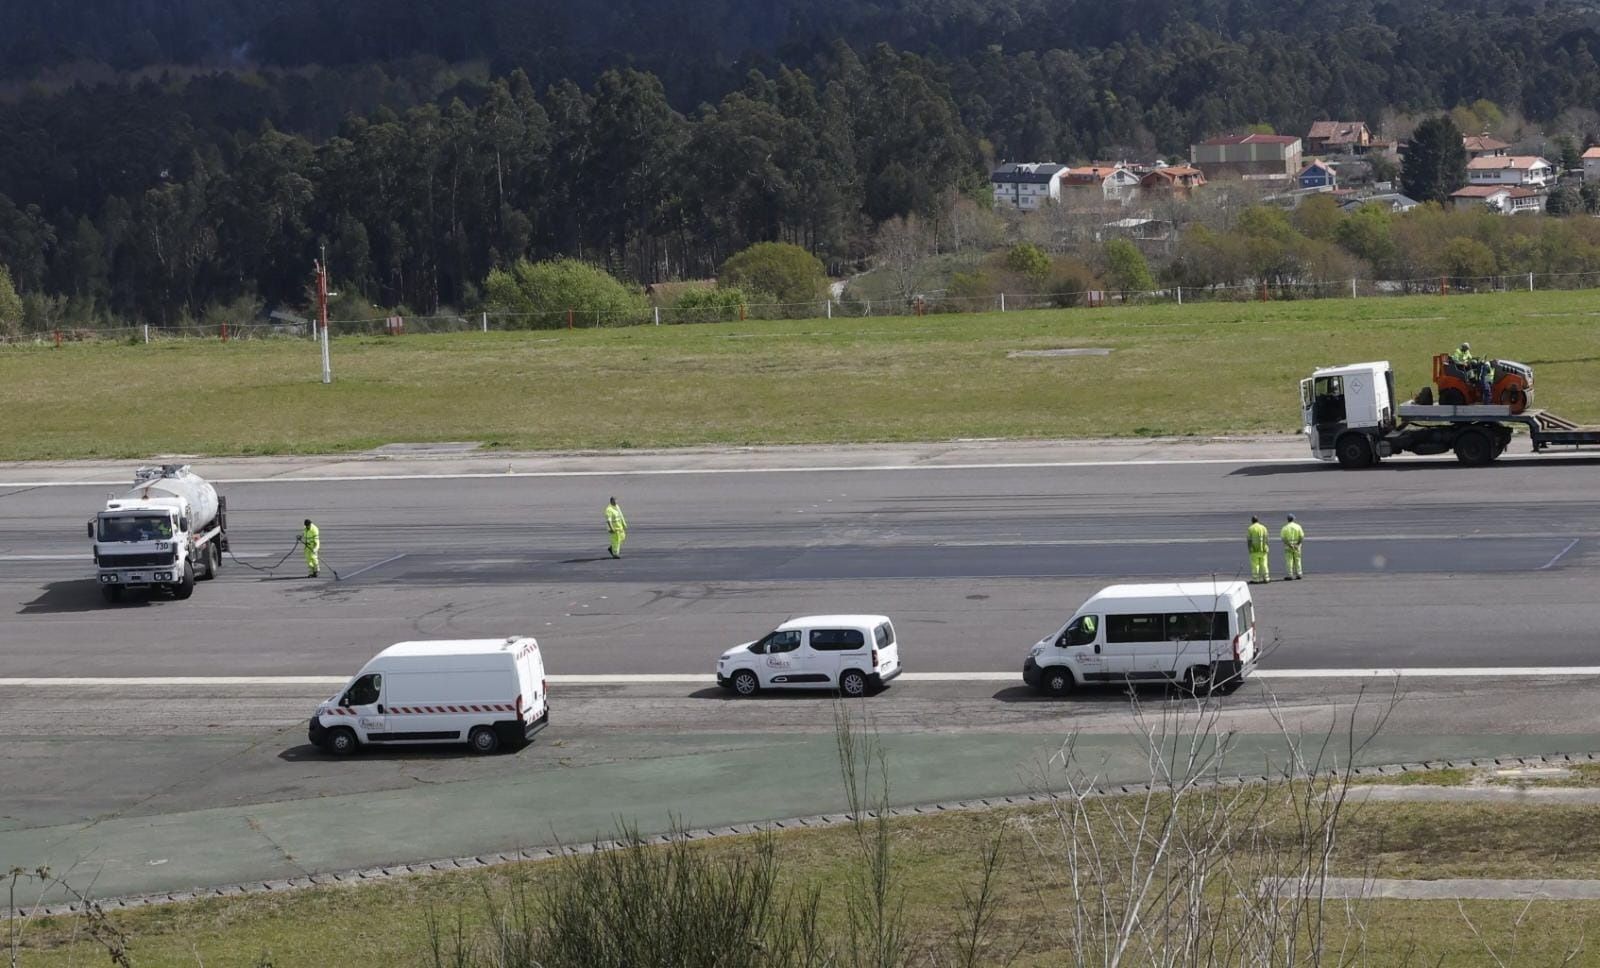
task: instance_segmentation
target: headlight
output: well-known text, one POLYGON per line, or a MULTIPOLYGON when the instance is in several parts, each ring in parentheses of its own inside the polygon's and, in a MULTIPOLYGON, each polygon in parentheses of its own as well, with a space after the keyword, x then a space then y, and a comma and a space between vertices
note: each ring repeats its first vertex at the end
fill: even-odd
POLYGON ((1030 650, 1030 657, 1039 657, 1044 651, 1044 647, 1037 645, 1030 650))

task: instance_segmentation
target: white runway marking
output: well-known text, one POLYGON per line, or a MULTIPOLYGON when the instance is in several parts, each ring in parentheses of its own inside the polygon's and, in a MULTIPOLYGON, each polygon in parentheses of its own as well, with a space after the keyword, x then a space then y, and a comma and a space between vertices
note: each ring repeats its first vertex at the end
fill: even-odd
POLYGON ((340 576, 341 580, 351 580, 362 574, 399 560, 407 556, 406 553, 400 553, 380 561, 357 570, 346 575, 340 576))
MULTIPOLYGON (((91 552, 86 551, 78 554, 0 554, 0 562, 29 562, 68 561, 93 563, 93 556, 91 552)), ((230 556, 237 558, 256 558, 271 557, 266 553, 251 553, 229 552, 230 556)))
POLYGON ((1580 538, 1573 538, 1573 540, 1550 560, 1545 565, 1541 566, 1539 570, 1548 570, 1558 562, 1579 543, 1580 538))
MULTIPOLYGON (((429 474, 316 475, 230 478, 212 479, 215 485, 290 483, 344 483, 427 480, 460 480, 538 478, 590 478, 663 476, 846 473, 965 470, 1048 469, 1157 466, 1307 464, 1311 458, 1197 458, 1193 459, 1138 459, 1134 460, 904 464, 771 467, 676 468, 646 469, 485 472, 466 472, 429 474)), ((0 487, 34 488, 126 486, 126 481, 61 481, 0 483, 0 487)))
MULTIPOLYGON (((1253 675, 1262 679, 1279 680, 1320 679, 1600 677, 1600 666, 1561 666, 1553 667, 1518 667, 1319 669, 1258 669, 1253 675)), ((350 681, 348 676, 177 676, 165 677, 0 677, 0 687, 202 687, 225 686, 338 686, 350 681)), ((579 674, 547 676, 549 683, 561 685, 650 685, 661 684, 708 685, 716 682, 713 674, 579 674)), ((907 672, 894 681, 903 682, 1022 682, 1019 671, 907 672)))

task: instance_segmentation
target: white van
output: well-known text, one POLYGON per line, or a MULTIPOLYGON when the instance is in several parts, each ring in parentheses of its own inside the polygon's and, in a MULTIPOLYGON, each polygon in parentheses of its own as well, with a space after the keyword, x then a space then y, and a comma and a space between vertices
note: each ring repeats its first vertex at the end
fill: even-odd
POLYGON ((309 740, 335 755, 348 755, 368 744, 396 745, 466 742, 474 753, 491 753, 502 748, 518 749, 548 725, 549 715, 544 666, 538 644, 533 637, 516 636, 499 639, 400 642, 385 649, 369 661, 337 694, 321 704, 309 724, 309 740))
POLYGON ((765 688, 835 688, 847 696, 863 696, 878 689, 901 673, 897 638, 890 618, 880 615, 819 615, 789 620, 762 638, 725 651, 717 661, 717 683, 741 696, 751 696, 765 688))
POLYGON ((1087 600, 1064 626, 1032 647, 1023 669, 1024 682, 1048 694, 1063 695, 1084 684, 1102 682, 1176 681, 1197 694, 1236 688, 1255 668, 1257 652, 1253 603, 1245 581, 1226 581, 1109 586, 1087 600))

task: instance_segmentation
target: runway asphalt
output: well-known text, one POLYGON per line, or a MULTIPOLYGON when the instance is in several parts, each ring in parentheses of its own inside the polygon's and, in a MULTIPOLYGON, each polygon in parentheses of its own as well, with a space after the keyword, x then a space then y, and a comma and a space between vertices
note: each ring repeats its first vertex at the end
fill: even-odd
MULTIPOLYGON (((717 653, 793 615, 827 611, 881 611, 895 618, 908 671, 958 673, 1018 671, 1029 644, 1053 630, 1095 589, 1119 580, 1234 578, 1245 569, 1243 530, 1253 512, 1275 530, 1290 510, 1306 525, 1308 581, 1257 588, 1257 613, 1270 647, 1263 667, 1283 672, 1391 667, 1600 666, 1600 461, 1528 456, 1473 470, 1448 461, 1396 461, 1356 474, 1299 459, 1294 440, 1218 447, 1080 444, 776 451, 733 453, 398 462, 194 463, 197 472, 225 480, 233 544, 242 562, 264 568, 290 548, 303 516, 317 519, 337 579, 304 580, 295 557, 269 575, 234 562, 190 599, 106 606, 93 582, 84 525, 112 488, 71 482, 116 480, 133 465, 0 468, 0 677, 346 676, 381 647, 406 638, 536 634, 552 674, 708 674, 717 653), (617 495, 632 526, 622 561, 605 556, 602 505, 617 495)), ((502 817, 524 844, 606 827, 628 803, 649 815, 669 762, 695 783, 661 802, 728 820, 815 811, 820 792, 768 768, 763 747, 825 757, 833 707, 825 700, 773 698, 738 704, 698 685, 586 686, 555 694, 556 725, 518 757, 475 761, 441 750, 334 763, 303 747, 303 720, 331 687, 190 686, 0 687, 0 863, 89 865, 119 892, 337 866, 460 852, 457 834, 358 847, 359 810, 284 856, 260 857, 247 817, 339 797, 436 812, 510 783, 565 790, 588 806, 559 812, 561 823, 502 817), (141 866, 141 837, 203 819, 214 835, 202 861, 141 866), (609 777, 589 791, 582 770, 609 777)), ((1017 682, 903 683, 877 700, 878 727, 905 750, 895 796, 902 801, 1021 790, 1025 765, 1078 729, 1124 744, 1133 721, 1127 699, 1114 693, 1076 704, 1042 703, 1022 690, 1017 682)), ((1584 749, 1600 743, 1590 679, 1528 678, 1511 682, 1414 679, 1384 750, 1404 758, 1584 749)), ((1357 695, 1350 680, 1289 680, 1272 684, 1302 725, 1324 724, 1357 695)), ((1264 697, 1229 708, 1243 731, 1269 740, 1276 727, 1264 697)), ((485 818, 484 842, 514 836, 485 818)))

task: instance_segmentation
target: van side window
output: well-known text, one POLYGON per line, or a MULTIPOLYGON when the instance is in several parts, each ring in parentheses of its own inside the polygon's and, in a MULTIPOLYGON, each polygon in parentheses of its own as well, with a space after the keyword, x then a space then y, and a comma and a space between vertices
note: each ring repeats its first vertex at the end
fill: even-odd
POLYGON ((848 651, 865 647, 865 637, 861 631, 856 629, 818 629, 810 631, 810 644, 812 649, 819 651, 848 651))
POLYGON ((1113 644, 1119 643, 1163 642, 1167 640, 1164 629, 1164 616, 1160 614, 1125 614, 1106 616, 1106 641, 1113 644))
POLYGON ((1095 641, 1098 629, 1098 621, 1096 616, 1090 615, 1084 615, 1077 618, 1070 624, 1061 638, 1060 644, 1065 647, 1090 645, 1095 641))
POLYGON ((1166 617, 1166 638, 1172 641, 1188 641, 1221 640, 1229 638, 1226 612, 1187 612, 1185 613, 1169 613, 1166 617))
POLYGON ((799 648, 802 633, 798 630, 774 631, 764 640, 767 654, 777 654, 795 651, 799 648))
POLYGON ((373 673, 360 677, 347 691, 341 705, 346 706, 370 705, 377 702, 381 692, 382 678, 380 674, 373 673))

